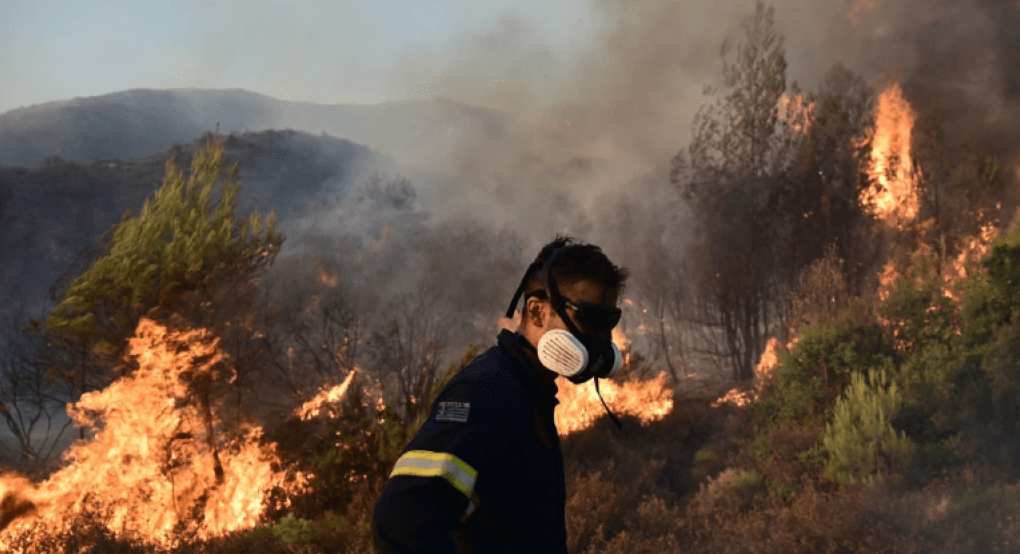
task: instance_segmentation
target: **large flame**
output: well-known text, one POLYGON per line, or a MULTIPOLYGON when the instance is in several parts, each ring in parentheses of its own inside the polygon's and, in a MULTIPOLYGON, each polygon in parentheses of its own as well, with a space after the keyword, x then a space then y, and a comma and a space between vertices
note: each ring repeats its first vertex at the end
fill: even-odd
MULTIPOLYGON (((607 380, 600 380, 600 392, 614 414, 636 416, 643 425, 660 420, 671 412, 673 407, 673 390, 668 386, 666 373, 662 372, 656 378, 646 381, 627 381, 620 383, 607 380)), ((588 428, 600 417, 606 413, 596 393, 593 381, 580 385, 575 385, 563 378, 557 378, 557 384, 559 388, 558 398, 560 402, 555 413, 555 419, 558 432, 562 436, 588 428)))
POLYGON ((127 353, 138 361, 138 369, 101 391, 85 394, 67 410, 78 425, 92 430, 93 438, 75 443, 65 455, 66 466, 37 486, 9 475, 0 484, 4 504, 16 496, 35 505, 35 510, 14 521, 0 536, 0 547, 5 547, 16 533, 32 530, 38 534, 60 533, 69 523, 64 517, 97 507, 96 517, 114 534, 166 547, 172 531, 204 538, 255 526, 266 509, 270 491, 277 489, 293 493, 308 485, 304 477, 281 469, 273 445, 261 444, 259 427, 250 427, 239 436, 224 438, 208 404, 196 399, 203 394, 195 383, 221 374, 228 361, 218 347, 219 340, 203 329, 178 333, 150 320, 142 319, 127 353))
POLYGON ((872 138, 872 148, 869 172, 876 186, 862 191, 860 200, 875 216, 895 226, 900 226, 914 219, 918 210, 916 181, 911 154, 911 137, 916 116, 910 105, 903 96, 900 86, 894 83, 881 93, 875 115, 875 125, 872 138))

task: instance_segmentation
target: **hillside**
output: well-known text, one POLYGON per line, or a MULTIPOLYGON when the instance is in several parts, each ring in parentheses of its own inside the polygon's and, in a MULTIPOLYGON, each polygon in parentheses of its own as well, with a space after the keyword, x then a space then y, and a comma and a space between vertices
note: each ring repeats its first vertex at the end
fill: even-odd
POLYGON ((395 156, 403 163, 414 163, 444 155, 458 140, 479 134, 488 136, 501 133, 505 124, 504 116, 497 112, 444 100, 385 103, 373 105, 330 105, 285 101, 239 89, 223 90, 164 90, 137 89, 96 96, 42 104, 0 113, 0 165, 34 167, 43 157, 55 155, 69 161, 88 163, 97 158, 133 159, 161 151, 179 142, 187 142, 218 127, 223 134, 288 128, 316 135, 323 133, 344 138, 395 156))
MULTIPOLYGON (((136 213, 145 200, 161 185, 167 161, 173 158, 181 165, 188 165, 201 140, 197 139, 183 144, 175 144, 158 152, 134 159, 100 158, 86 164, 49 155, 35 167, 0 167, 0 191, 8 197, 0 222, 4 240, 1 247, 6 269, 0 273, 0 320, 9 325, 12 317, 40 317, 48 289, 67 269, 80 270, 88 257, 80 257, 82 250, 95 245, 101 236, 127 212, 136 213)), ((276 211, 285 229, 287 220, 314 198, 344 198, 352 183, 385 160, 365 147, 346 140, 291 131, 266 131, 231 135, 224 138, 225 155, 229 163, 238 163, 243 186, 238 205, 243 213, 256 208, 276 211)))

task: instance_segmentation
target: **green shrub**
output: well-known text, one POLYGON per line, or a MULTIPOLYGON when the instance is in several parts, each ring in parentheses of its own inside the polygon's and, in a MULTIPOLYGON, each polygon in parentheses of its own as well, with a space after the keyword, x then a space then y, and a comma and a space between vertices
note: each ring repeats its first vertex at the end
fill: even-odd
POLYGON ((837 322, 819 327, 807 326, 801 330, 801 337, 789 352, 779 352, 780 363, 774 371, 772 381, 756 408, 757 423, 772 425, 779 423, 800 421, 807 416, 817 416, 829 412, 854 371, 861 371, 886 363, 891 353, 891 348, 884 340, 883 331, 858 309, 850 312, 837 322))
POLYGON ((715 459, 715 454, 711 447, 702 447, 695 453, 694 460, 694 465, 701 465, 711 461, 715 459))
POLYGON ((765 478, 758 472, 754 470, 740 470, 728 483, 730 487, 736 490, 742 490, 755 489, 761 486, 765 478))
POLYGON ((825 470, 827 477, 843 484, 871 481, 877 476, 903 468, 915 445, 904 433, 896 431, 891 424, 902 406, 903 397, 895 382, 890 381, 885 371, 871 372, 867 380, 861 372, 854 373, 850 386, 835 407, 832 423, 827 426, 822 436, 822 442, 829 456, 825 470))
POLYGON ((288 514, 277 523, 272 529, 272 534, 286 544, 304 544, 310 542, 315 536, 315 530, 311 521, 309 520, 297 517, 293 514, 288 514))
POLYGON ((893 284, 887 298, 876 306, 878 314, 886 323, 888 340, 897 352, 908 355, 916 352, 927 344, 953 342, 960 328, 957 302, 944 294, 945 285, 940 267, 941 262, 935 254, 926 254, 922 252, 913 257, 913 262, 893 284))

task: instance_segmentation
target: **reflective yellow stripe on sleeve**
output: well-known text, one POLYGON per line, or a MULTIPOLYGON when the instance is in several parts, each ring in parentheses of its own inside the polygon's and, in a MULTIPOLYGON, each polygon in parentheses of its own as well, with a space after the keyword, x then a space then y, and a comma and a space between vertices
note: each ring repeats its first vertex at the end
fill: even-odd
POLYGON ((473 491, 478 472, 462 460, 452 454, 420 450, 405 452, 397 461, 390 477, 401 475, 424 477, 442 477, 457 489, 469 498, 469 506, 464 516, 465 520, 476 508, 479 501, 473 491))

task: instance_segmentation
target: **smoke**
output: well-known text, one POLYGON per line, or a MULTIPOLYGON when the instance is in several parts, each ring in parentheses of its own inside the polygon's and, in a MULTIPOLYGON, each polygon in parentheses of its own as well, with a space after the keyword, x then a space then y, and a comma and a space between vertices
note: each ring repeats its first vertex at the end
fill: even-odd
MULTIPOLYGON (((317 257, 333 260, 363 291, 356 294, 380 311, 386 298, 423 287, 436 292, 475 339, 486 340, 523 270, 541 246, 563 231, 601 246, 615 263, 631 268, 638 289, 657 286, 641 275, 667 275, 664 264, 679 263, 689 234, 674 190, 668 185, 666 164, 690 139, 690 122, 705 99, 704 90, 721 84, 720 48, 724 40, 741 41, 743 20, 753 12, 754 3, 744 0, 704 2, 598 0, 591 3, 562 2, 558 8, 576 10, 579 24, 595 30, 571 52, 555 41, 563 39, 527 13, 508 12, 492 27, 443 44, 425 43, 392 68, 390 79, 422 94, 499 110, 505 122, 453 135, 433 159, 402 165, 386 178, 408 177, 414 198, 397 206, 377 200, 326 207, 293 224, 281 265, 317 257), (302 252, 288 259, 287 248, 302 252)), ((787 82, 812 91, 835 64, 842 63, 877 88, 901 80, 908 99, 922 111, 937 104, 945 113, 947 130, 955 144, 969 144, 1008 161, 1016 159, 1020 117, 1020 8, 1011 0, 847 0, 823 3, 803 0, 773 2, 789 63, 787 82)))

